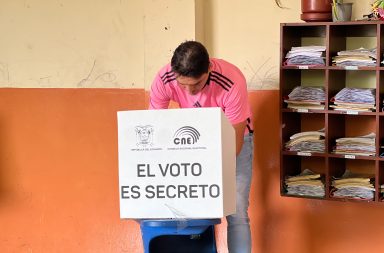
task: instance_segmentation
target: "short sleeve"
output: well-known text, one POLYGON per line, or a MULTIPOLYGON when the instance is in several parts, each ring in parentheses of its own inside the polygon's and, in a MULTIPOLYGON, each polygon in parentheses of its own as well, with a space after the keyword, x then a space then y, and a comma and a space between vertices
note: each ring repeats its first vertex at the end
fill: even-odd
POLYGON ((159 73, 158 73, 152 83, 150 92, 149 103, 149 109, 167 109, 169 105, 170 99, 170 98, 167 94, 164 83, 163 82, 160 77, 159 73))
POLYGON ((228 119, 233 125, 243 122, 249 118, 250 112, 246 82, 244 77, 241 73, 236 79, 233 86, 229 91, 225 98, 224 103, 224 110, 225 114, 228 119))

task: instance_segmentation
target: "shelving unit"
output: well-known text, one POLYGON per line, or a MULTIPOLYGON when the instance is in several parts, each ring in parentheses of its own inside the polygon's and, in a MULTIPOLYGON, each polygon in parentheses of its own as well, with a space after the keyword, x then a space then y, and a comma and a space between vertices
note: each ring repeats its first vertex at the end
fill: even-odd
POLYGON ((332 196, 332 178, 341 176, 347 168, 353 172, 367 174, 374 178, 375 192, 374 200, 363 200, 367 202, 383 202, 383 197, 380 191, 380 185, 384 184, 384 158, 379 156, 384 150, 380 147, 384 145, 384 114, 383 110, 384 88, 384 65, 382 65, 384 49, 384 22, 376 21, 358 21, 354 22, 326 22, 304 23, 287 23, 281 24, 280 72, 280 147, 281 151, 280 162, 281 196, 293 197, 316 198, 304 196, 287 195, 284 181, 287 176, 295 176, 308 167, 312 170, 323 175, 323 179, 325 186, 325 197, 320 199, 350 201, 362 201, 345 198, 336 198, 332 196), (366 88, 376 88, 376 111, 369 112, 335 111, 330 108, 330 99, 345 87, 366 88), (320 86, 324 87, 326 98, 324 110, 296 110, 287 108, 284 98, 291 92, 294 87, 308 83, 308 79, 320 86), (362 156, 333 154, 332 149, 337 138, 365 135, 371 132, 376 134, 375 146, 376 150, 376 156, 362 156), (288 141, 290 136, 299 132, 320 130, 323 126, 325 130, 325 153, 308 153, 285 151, 284 144, 288 141), (325 58, 326 65, 319 67, 301 66, 287 66, 283 64, 287 53, 292 47, 307 46, 310 45, 320 45, 326 47, 325 58), (375 67, 341 67, 332 65, 332 59, 339 51, 354 49, 361 47, 370 48, 377 47, 377 62, 375 67))

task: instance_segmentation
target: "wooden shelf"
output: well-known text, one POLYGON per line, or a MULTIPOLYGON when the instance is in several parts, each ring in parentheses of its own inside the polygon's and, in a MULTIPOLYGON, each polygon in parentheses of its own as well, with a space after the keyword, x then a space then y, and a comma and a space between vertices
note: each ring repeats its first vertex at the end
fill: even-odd
POLYGON ((384 158, 379 155, 384 152, 384 114, 383 110, 384 90, 384 67, 381 63, 384 59, 384 21, 353 21, 351 22, 319 22, 297 23, 282 23, 280 33, 280 123, 281 127, 280 140, 281 153, 280 158, 280 188, 281 196, 349 202, 382 203, 384 198, 380 191, 380 185, 384 184, 384 158), (374 179, 375 191, 374 200, 363 200, 333 197, 332 193, 333 189, 331 182, 334 177, 340 177, 347 169, 351 170, 356 173, 369 174, 374 179), (332 110, 330 99, 345 87, 372 88, 376 89, 376 111, 370 112, 338 111, 332 110), (307 85, 311 77, 317 82, 316 86, 323 86, 326 94, 325 110, 301 110, 289 109, 284 100, 295 86, 307 85), (286 193, 284 182, 286 177, 299 174, 309 166, 313 166, 313 170, 324 177, 325 191, 324 198, 290 195, 286 193), (344 137, 352 137, 372 133, 376 134, 375 146, 376 156, 364 156, 342 155, 331 153, 336 139, 344 137), (305 131, 314 131, 324 128, 325 136, 325 153, 292 152, 284 150, 284 145, 293 134, 305 131), (325 66, 288 66, 284 65, 285 56, 292 47, 308 46, 311 45, 326 46, 325 59, 325 66), (372 67, 341 67, 332 65, 332 59, 339 51, 354 49, 358 47, 372 48, 377 47, 377 65, 372 67), (354 46, 360 42, 362 46, 354 46))

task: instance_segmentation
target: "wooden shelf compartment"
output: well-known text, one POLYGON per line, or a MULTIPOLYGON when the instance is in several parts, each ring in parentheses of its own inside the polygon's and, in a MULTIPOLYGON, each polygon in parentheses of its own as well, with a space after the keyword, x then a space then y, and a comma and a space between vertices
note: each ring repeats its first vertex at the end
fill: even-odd
POLYGON ((325 157, 303 156, 297 156, 283 155, 282 162, 286 165, 281 168, 281 195, 297 197, 310 198, 324 198, 322 197, 307 196, 295 195, 291 195, 287 193, 285 182, 285 178, 299 175, 306 169, 308 169, 317 174, 317 173, 321 175, 321 179, 324 183, 326 176, 325 161, 325 157))
POLYGON ((336 178, 341 178, 347 170, 351 173, 356 177, 360 177, 371 178, 373 185, 375 185, 376 179, 376 161, 372 160, 351 159, 335 158, 329 158, 328 165, 329 172, 327 180, 327 184, 329 187, 329 193, 328 197, 331 199, 341 200, 356 201, 368 201, 366 202, 374 201, 378 198, 375 194, 373 200, 365 199, 360 199, 345 197, 346 198, 341 197, 337 197, 333 196, 333 193, 336 189, 332 185, 332 181, 336 178))

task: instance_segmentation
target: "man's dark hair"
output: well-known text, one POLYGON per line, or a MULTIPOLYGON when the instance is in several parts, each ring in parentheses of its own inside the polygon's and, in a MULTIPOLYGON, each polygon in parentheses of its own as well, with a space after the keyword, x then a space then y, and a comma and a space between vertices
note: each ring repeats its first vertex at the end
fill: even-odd
POLYGON ((201 43, 194 41, 186 41, 179 45, 175 50, 173 56, 171 60, 171 66, 173 71, 177 74, 183 76, 195 78, 199 77, 203 74, 208 72, 210 62, 209 59, 209 55, 205 47, 201 43))

